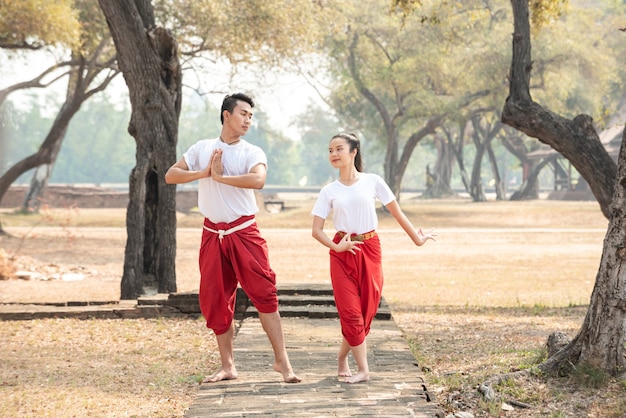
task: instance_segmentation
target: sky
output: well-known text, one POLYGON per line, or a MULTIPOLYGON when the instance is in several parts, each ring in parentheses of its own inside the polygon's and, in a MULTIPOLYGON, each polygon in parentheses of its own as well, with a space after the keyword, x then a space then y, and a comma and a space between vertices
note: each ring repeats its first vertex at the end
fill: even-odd
MULTIPOLYGON (((240 69, 233 77, 230 65, 225 63, 215 64, 201 72, 185 72, 183 83, 204 92, 211 90, 220 92, 207 93, 204 97, 215 106, 219 108, 225 94, 240 91, 251 94, 255 100, 257 108, 267 114, 269 123, 273 128, 294 140, 300 140, 301 134, 294 125, 296 118, 304 112, 311 102, 325 108, 324 103, 314 87, 310 85, 306 78, 293 72, 265 71, 253 67, 240 69)), ((0 90, 17 82, 28 80, 36 76, 55 61, 49 53, 29 53, 27 58, 15 58, 7 59, 6 53, 0 51, 0 58, 5 64, 0 67, 0 90)), ((107 89, 119 90, 121 94, 112 94, 111 97, 120 97, 127 101, 126 88, 123 78, 120 74, 107 89)), ((12 93, 8 98, 18 104, 26 102, 26 98, 36 92, 38 88, 12 93)), ((49 88, 41 90, 42 97, 52 89, 58 91, 59 95, 64 95, 67 79, 61 79, 49 88)), ((194 94, 191 88, 185 88, 184 92, 185 96, 194 94)))
MULTIPOLYGON (((225 64, 221 72, 217 66, 213 71, 203 74, 206 80, 202 81, 205 86, 225 88, 231 92, 241 91, 252 95, 255 100, 256 108, 268 115, 270 125, 277 130, 286 134, 290 139, 299 140, 301 135, 293 124, 298 116, 305 112, 308 106, 312 103, 323 108, 327 107, 324 103, 315 89, 304 77, 292 72, 270 72, 261 70, 257 68, 243 69, 231 80, 229 78, 230 70, 225 64)), ((209 95, 209 99, 216 107, 220 107, 225 94, 224 92, 209 95)), ((190 75, 186 79, 185 83, 194 83, 194 77, 190 75)), ((318 89, 323 89, 318 85, 318 89)))

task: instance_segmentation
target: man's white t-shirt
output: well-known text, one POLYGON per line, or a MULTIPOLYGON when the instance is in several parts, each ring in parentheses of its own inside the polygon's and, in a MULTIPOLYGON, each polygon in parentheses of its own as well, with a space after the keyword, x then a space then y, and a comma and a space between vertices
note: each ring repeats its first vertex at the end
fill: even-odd
POLYGON ((337 231, 341 231, 351 234, 362 234, 376 229, 378 224, 375 201, 377 198, 384 206, 395 200, 395 196, 389 187, 381 177, 375 174, 367 173, 360 173, 360 177, 356 183, 347 186, 336 180, 322 188, 312 211, 312 215, 326 219, 331 211, 333 211, 333 222, 337 231))
MULTIPOLYGON (((229 223, 243 216, 255 215, 258 211, 254 190, 236 187, 219 183, 211 178, 203 178, 199 180, 198 193, 198 204, 200 212, 207 218, 215 223, 224 222, 229 223)), ((214 149, 223 149, 222 160, 225 176, 235 176, 249 173, 252 168, 258 164, 263 164, 267 167, 267 158, 262 149, 242 139, 237 144, 229 145, 217 138, 201 140, 192 145, 183 156, 190 170, 195 171, 206 169, 214 149)))

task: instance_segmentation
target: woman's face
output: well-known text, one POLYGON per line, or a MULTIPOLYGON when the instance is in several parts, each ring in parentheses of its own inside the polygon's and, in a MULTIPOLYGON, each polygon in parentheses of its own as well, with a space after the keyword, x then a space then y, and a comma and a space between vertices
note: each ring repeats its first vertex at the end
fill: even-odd
POLYGON ((329 148, 329 160, 331 164, 334 168, 341 168, 347 166, 354 166, 354 160, 357 151, 356 148, 350 153, 350 146, 348 142, 345 138, 339 137, 335 137, 330 141, 329 148))

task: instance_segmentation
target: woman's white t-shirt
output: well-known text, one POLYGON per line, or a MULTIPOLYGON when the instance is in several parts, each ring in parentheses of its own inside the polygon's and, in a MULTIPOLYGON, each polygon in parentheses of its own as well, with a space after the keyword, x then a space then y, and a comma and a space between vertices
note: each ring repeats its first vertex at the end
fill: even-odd
MULTIPOLYGON (((253 215, 258 212, 254 190, 236 187, 219 183, 211 178, 203 178, 199 180, 198 193, 198 205, 200 212, 214 223, 224 222, 229 223, 243 216, 253 215)), ((196 171, 205 169, 209 163, 213 150, 219 148, 223 150, 222 159, 224 170, 224 175, 235 176, 249 173, 252 168, 258 164, 263 164, 267 167, 267 158, 262 149, 242 139, 237 144, 229 145, 217 138, 201 140, 192 145, 183 156, 190 170, 196 171)))
POLYGON ((360 173, 360 177, 356 183, 347 186, 336 180, 322 188, 312 211, 312 215, 326 219, 331 211, 333 211, 333 222, 337 231, 341 231, 351 234, 362 234, 376 229, 378 224, 375 201, 380 200, 384 206, 395 200, 395 196, 389 187, 379 175, 368 173, 360 173))

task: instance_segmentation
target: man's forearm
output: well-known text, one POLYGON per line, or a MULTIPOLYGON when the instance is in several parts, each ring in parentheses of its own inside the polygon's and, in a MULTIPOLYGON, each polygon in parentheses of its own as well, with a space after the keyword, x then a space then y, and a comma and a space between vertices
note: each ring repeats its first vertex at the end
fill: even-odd
POLYGON ((178 184, 191 182, 202 178, 204 174, 200 171, 194 171, 184 170, 180 168, 176 167, 171 167, 168 171, 165 176, 166 183, 171 184, 178 184))
POLYGON ((217 182, 235 187, 243 188, 256 189, 263 189, 265 181, 265 176, 255 173, 249 173, 244 175, 234 176, 228 176, 212 174, 212 178, 217 182))

